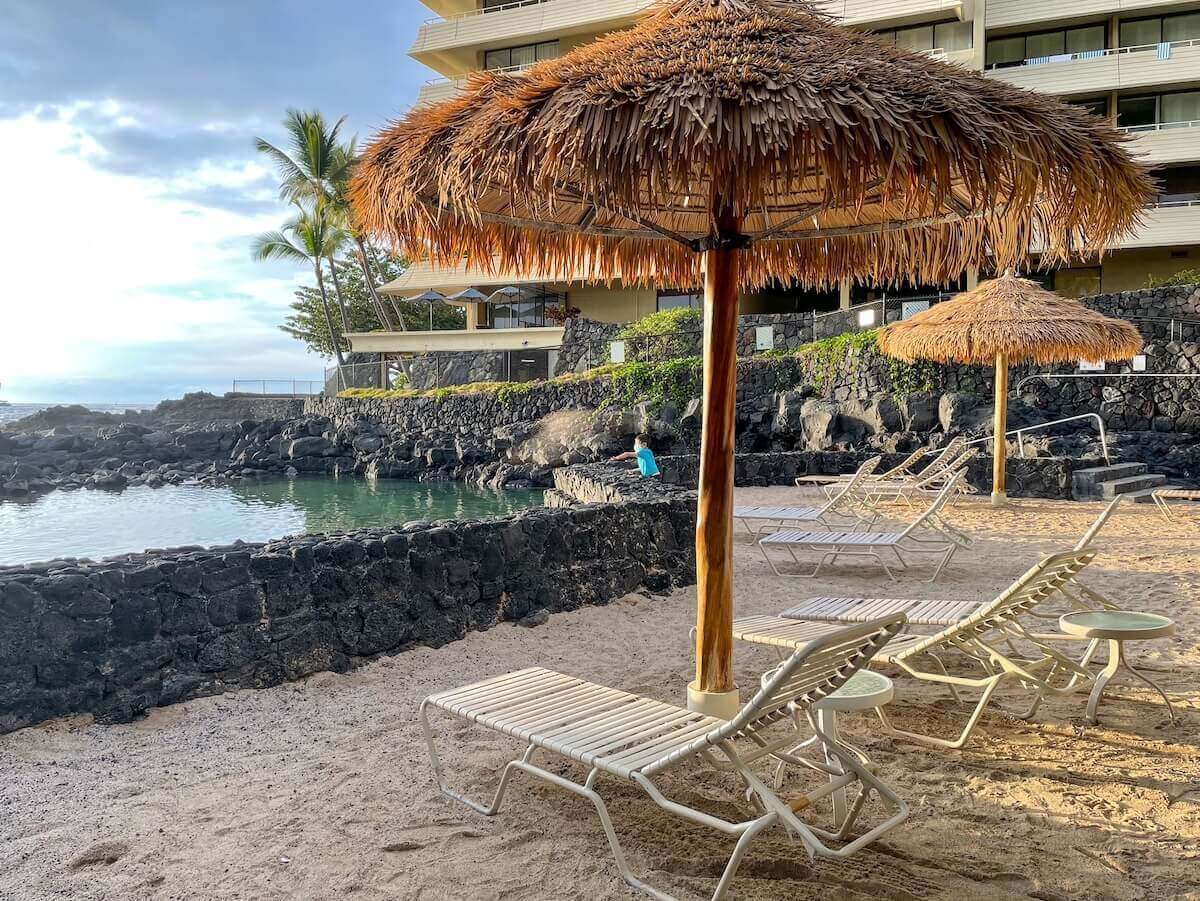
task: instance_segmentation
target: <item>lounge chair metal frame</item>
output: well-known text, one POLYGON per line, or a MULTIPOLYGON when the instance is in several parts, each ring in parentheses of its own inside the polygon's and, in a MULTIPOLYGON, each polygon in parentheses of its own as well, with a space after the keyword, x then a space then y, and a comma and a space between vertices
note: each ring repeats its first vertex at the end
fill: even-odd
POLYGON ((965 473, 959 472, 945 484, 928 508, 900 532, 811 531, 795 529, 785 529, 763 537, 758 542, 760 552, 776 576, 814 578, 826 563, 833 564, 839 557, 854 556, 872 558, 893 582, 897 577, 879 551, 886 549, 891 552, 902 571, 910 565, 903 555, 929 553, 941 555, 930 582, 935 581, 949 563, 955 552, 971 543, 971 538, 946 520, 941 512, 960 485, 965 473), (796 554, 796 548, 814 549, 824 552, 810 573, 783 573, 767 551, 767 547, 780 547, 787 551, 795 565, 802 565, 796 554))
MULTIPOLYGON (((918 679, 946 687, 955 700, 961 702, 960 688, 982 692, 959 735, 950 739, 899 729, 881 707, 876 712, 885 728, 893 734, 938 747, 959 749, 968 741, 994 692, 1006 683, 1017 682, 1035 695, 1026 717, 1033 717, 1044 698, 1070 694, 1092 685, 1096 677, 1083 662, 1077 662, 1058 650, 1044 637, 1028 631, 1018 620, 1058 593, 1094 559, 1096 552, 1074 550, 1045 557, 993 600, 960 621, 932 635, 905 635, 891 641, 875 658, 875 665, 889 664, 918 679), (968 663, 978 674, 951 675, 941 657, 951 653, 968 663), (1033 649, 1034 656, 1028 659, 1018 656, 1016 642, 1033 649)), ((802 635, 813 623, 776 617, 749 617, 734 622, 734 635, 741 640, 789 650, 794 635, 802 635)))
MULTIPOLYGON (((850 624, 869 621, 882 617, 902 613, 907 615, 909 626, 948 627, 974 612, 989 602, 925 598, 861 598, 828 596, 810 598, 780 613, 783 618, 811 621, 850 624)), ((1117 605, 1075 579, 1059 587, 1059 591, 1068 602, 1069 610, 1119 609, 1117 605)), ((1124 495, 1117 495, 1104 509, 1074 547, 1075 552, 1089 549, 1097 535, 1122 502, 1124 495)), ((1031 617, 1057 621, 1061 611, 1044 612, 1040 606, 1028 612, 1031 617)), ((1042 640, 1079 641, 1075 637, 1056 632, 1039 636, 1042 640)))
POLYGON ((659 901, 674 901, 671 896, 633 875, 596 782, 602 774, 637 784, 661 809, 738 839, 712 897, 716 901, 725 895, 752 840, 767 827, 780 826, 803 843, 810 857, 846 858, 907 819, 908 805, 853 754, 820 731, 812 706, 842 685, 903 628, 903 616, 847 628, 830 627, 794 651, 770 676, 732 721, 721 720, 535 667, 430 696, 420 705, 420 717, 438 787, 445 795, 488 817, 498 813, 513 773, 522 772, 590 800, 596 811, 624 881, 659 901), (480 803, 448 787, 428 715, 433 707, 528 743, 522 756, 506 764, 491 802, 480 803), (738 776, 757 815, 741 822, 732 822, 667 798, 653 780, 662 772, 699 761, 738 776), (749 765, 767 758, 818 771, 830 778, 792 803, 781 798, 749 765), (844 821, 828 831, 809 824, 796 815, 818 801, 857 782, 860 790, 844 821), (894 811, 887 819, 838 848, 825 843, 844 841, 872 793, 894 811), (580 784, 534 763, 538 751, 549 751, 589 767, 588 775, 580 784), (800 723, 805 721, 835 765, 791 755, 800 723), (766 731, 777 724, 787 727, 784 735, 768 737, 766 731))
POLYGON ((778 529, 803 523, 818 523, 829 525, 829 517, 839 516, 857 523, 872 523, 878 518, 878 514, 864 508, 857 500, 856 488, 881 464, 882 457, 878 456, 865 461, 848 482, 821 507, 769 506, 735 506, 734 520, 741 523, 755 539, 768 529, 778 529))
POLYGON ((1172 499, 1194 501, 1200 501, 1200 489, 1160 488, 1152 492, 1151 497, 1159 511, 1167 521, 1174 521, 1175 513, 1168 502, 1172 499))

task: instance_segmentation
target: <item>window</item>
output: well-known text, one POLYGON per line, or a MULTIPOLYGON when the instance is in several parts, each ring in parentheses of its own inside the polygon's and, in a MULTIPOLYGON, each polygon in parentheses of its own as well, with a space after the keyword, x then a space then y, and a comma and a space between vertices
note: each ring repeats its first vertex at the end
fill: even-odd
POLYGON ((1200 13, 1192 12, 1165 17, 1163 21, 1163 40, 1169 42, 1184 41, 1200 39, 1200 13))
POLYGON ((1107 97, 1100 97, 1077 100, 1072 100, 1066 101, 1071 105, 1079 108, 1093 115, 1105 118, 1109 117, 1109 106, 1107 97))
POLYGON ((1120 43, 1122 47, 1129 47, 1150 45, 1160 43, 1162 39, 1162 21, 1158 18, 1129 21, 1120 23, 1120 43))
POLYGON ((941 23, 934 26, 934 47, 949 52, 971 49, 974 45, 974 27, 971 21, 941 23))
POLYGON ((1200 120, 1200 91, 1183 91, 1163 94, 1121 98, 1118 102, 1118 126, 1132 128, 1148 128, 1159 125, 1166 127, 1183 125, 1200 120))
POLYGON ((1101 267, 1089 267, 1086 268, 1061 269, 1054 273, 1053 282, 1053 291, 1068 297, 1077 298, 1093 295, 1101 293, 1101 267))
POLYGON ((701 309, 703 305, 703 293, 694 291, 690 292, 676 289, 660 290, 657 296, 657 308, 659 312, 666 310, 678 308, 690 308, 701 309))
POLYGON ((875 36, 908 50, 918 52, 928 52, 934 50, 956 51, 970 49, 973 45, 973 23, 969 21, 964 22, 955 21, 877 32, 875 36))
POLYGON ((1200 39, 1200 13, 1190 12, 1158 17, 1129 20, 1120 23, 1120 43, 1122 47, 1141 47, 1166 42, 1168 43, 1200 39))
POLYGON ((1200 121, 1200 91, 1190 91, 1162 95, 1160 102, 1160 121, 1165 124, 1180 124, 1200 121))
POLYGON ((1106 27, 1102 24, 1096 24, 996 38, 988 40, 986 52, 986 67, 999 68, 1027 64, 1032 61, 1042 61, 1068 55, 1097 53, 1106 49, 1106 27))
POLYGON ((559 57, 559 44, 557 40, 494 50, 490 50, 485 53, 485 68, 489 70, 506 69, 516 67, 524 67, 543 60, 559 57))
POLYGON ((1135 97, 1119 98, 1118 103, 1118 126, 1125 128, 1135 128, 1155 125, 1158 121, 1157 104, 1157 96, 1135 97))
POLYGON ((527 286, 521 288, 520 294, 511 301, 490 305, 490 324, 493 329, 512 329, 547 326, 557 323, 552 314, 566 305, 566 297, 564 293, 554 292, 540 286, 527 286))

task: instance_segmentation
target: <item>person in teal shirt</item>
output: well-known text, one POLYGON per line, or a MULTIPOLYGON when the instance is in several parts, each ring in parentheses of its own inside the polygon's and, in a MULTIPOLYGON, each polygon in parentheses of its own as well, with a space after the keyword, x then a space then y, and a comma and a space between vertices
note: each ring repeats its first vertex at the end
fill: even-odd
POLYGON ((655 457, 649 446, 649 437, 644 434, 638 434, 635 439, 633 451, 623 453, 610 458, 610 462, 618 462, 628 460, 636 460, 642 477, 652 477, 660 474, 655 457))

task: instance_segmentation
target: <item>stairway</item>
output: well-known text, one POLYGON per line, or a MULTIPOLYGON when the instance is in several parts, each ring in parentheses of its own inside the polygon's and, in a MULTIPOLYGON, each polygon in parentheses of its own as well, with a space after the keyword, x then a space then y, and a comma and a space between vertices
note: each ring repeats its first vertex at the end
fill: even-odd
POLYGON ((1151 472, 1145 463, 1122 463, 1078 470, 1073 473, 1072 497, 1077 500, 1110 500, 1118 495, 1125 495, 1139 503, 1152 503, 1152 492, 1159 489, 1179 487, 1167 484, 1167 476, 1151 472))

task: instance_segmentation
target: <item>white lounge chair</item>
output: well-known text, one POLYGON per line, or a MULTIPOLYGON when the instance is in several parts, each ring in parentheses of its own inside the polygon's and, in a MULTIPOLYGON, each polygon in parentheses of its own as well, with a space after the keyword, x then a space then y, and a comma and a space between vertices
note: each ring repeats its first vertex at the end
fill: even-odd
POLYGON ((855 492, 858 485, 872 473, 880 464, 882 457, 877 456, 866 461, 840 491, 836 492, 827 503, 819 507, 775 506, 760 505, 735 507, 734 519, 742 524, 751 535, 758 536, 767 528, 780 528, 807 523, 819 523, 828 525, 831 518, 840 517, 858 522, 874 521, 875 514, 864 516, 864 511, 857 505, 855 492))
MULTIPOLYGON (((831 623, 857 623, 897 614, 906 614, 910 626, 944 627, 952 625, 974 612, 988 602, 967 600, 835 597, 825 596, 810 598, 780 613, 782 618, 831 623)), ((1073 580, 1060 587, 1060 591, 1069 602, 1071 610, 1118 609, 1115 605, 1098 593, 1073 580)), ((1123 496, 1119 495, 1108 504, 1074 547, 1074 551, 1086 550, 1123 500, 1123 496)), ((1044 612, 1040 608, 1030 612, 1030 616, 1058 620, 1059 612, 1044 612)), ((1054 634, 1040 637, 1052 640, 1063 640, 1070 637, 1054 634)))
POLYGON ((767 678, 760 689, 732 720, 724 721, 672 705, 539 668, 523 670, 430 696, 420 705, 420 716, 440 791, 488 817, 498 812, 510 777, 518 770, 588 799, 596 809, 621 874, 628 884, 652 897, 670 900, 670 896, 632 875, 596 783, 602 774, 636 785, 667 812, 738 839, 712 898, 723 898, 749 844, 764 828, 780 826, 803 843, 810 857, 847 858, 906 819, 908 806, 852 753, 825 736, 817 726, 812 706, 839 688, 903 627, 903 616, 881 621, 847 628, 827 627, 815 631, 767 678), (491 803, 479 803, 447 786, 428 715, 434 708, 527 743, 523 755, 506 765, 491 803), (736 774, 756 812, 748 819, 734 823, 665 797, 654 780, 663 772, 702 762, 736 774), (825 778, 818 788, 790 802, 780 797, 749 765, 768 758, 819 771, 825 778), (821 799, 854 784, 860 789, 847 820, 834 833, 809 824, 796 815, 821 799), (842 840, 872 793, 879 795, 891 814, 887 819, 838 848, 825 842, 842 840), (796 757, 785 749, 796 746, 798 725, 804 719, 837 765, 796 757), (534 754, 545 751, 582 764, 589 770, 582 784, 534 763, 534 754))
MULTIPOLYGON (((846 474, 836 475, 821 475, 817 474, 800 476, 795 479, 796 487, 807 487, 818 484, 829 495, 836 492, 856 476, 858 472, 846 474)), ((925 447, 920 447, 895 467, 882 473, 874 473, 871 478, 877 480, 889 480, 908 476, 912 466, 928 454, 929 450, 925 447)))
POLYGON ((1164 518, 1171 522, 1174 518, 1174 514, 1168 501, 1175 500, 1200 501, 1200 489, 1161 488, 1152 492, 1151 497, 1164 518))
MULTIPOLYGON (((874 666, 891 665, 922 681, 943 685, 958 699, 958 689, 975 689, 982 693, 960 734, 951 740, 895 728, 885 710, 876 710, 889 732, 939 747, 960 748, 967 742, 993 693, 1006 682, 1017 683, 1035 695, 1027 716, 1033 716, 1044 697, 1069 694, 1091 685, 1095 677, 1087 668, 1054 648, 1046 639, 1027 630, 1019 620, 1062 589, 1096 557, 1094 551, 1071 551, 1046 557, 992 601, 932 636, 909 634, 893 639, 875 658, 874 666), (941 657, 951 654, 974 669, 970 675, 951 675, 941 657), (1018 656, 1017 642, 1031 650, 1032 656, 1018 656)), ((789 651, 816 624, 782 617, 756 616, 735 620, 734 638, 789 651)))
POLYGON ((861 484, 859 501, 866 507, 872 509, 882 502, 903 502, 910 506, 918 497, 938 494, 951 481, 957 481, 956 493, 966 494, 972 490, 966 481, 965 476, 968 464, 979 452, 978 448, 962 447, 935 466, 927 467, 913 477, 888 481, 872 481, 861 484))
POLYGON ((940 512, 957 489, 965 474, 960 473, 946 483, 929 507, 903 530, 890 532, 816 531, 797 529, 784 529, 761 538, 758 543, 762 555, 777 576, 815 577, 826 563, 832 563, 842 556, 872 557, 894 582, 897 578, 880 552, 887 550, 894 556, 901 569, 908 569, 904 554, 934 553, 942 556, 929 582, 935 581, 957 550, 970 544, 970 538, 944 520, 940 512), (782 548, 789 554, 793 563, 800 565, 795 551, 802 549, 821 551, 822 555, 811 573, 783 573, 767 550, 772 548, 782 548))

